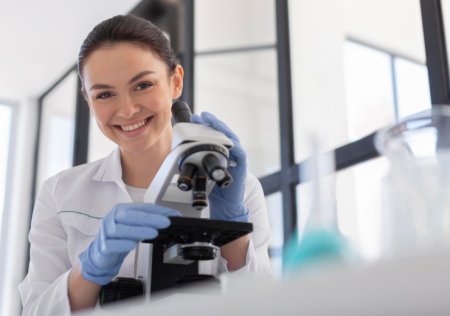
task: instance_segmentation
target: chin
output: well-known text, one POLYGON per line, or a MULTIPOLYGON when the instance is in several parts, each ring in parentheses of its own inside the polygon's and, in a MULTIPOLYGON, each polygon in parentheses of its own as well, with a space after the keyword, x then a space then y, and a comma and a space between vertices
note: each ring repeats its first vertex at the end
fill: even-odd
POLYGON ((119 147, 126 152, 140 154, 150 151, 155 144, 153 143, 146 142, 146 143, 135 144, 129 145, 131 144, 125 144, 122 146, 119 147))

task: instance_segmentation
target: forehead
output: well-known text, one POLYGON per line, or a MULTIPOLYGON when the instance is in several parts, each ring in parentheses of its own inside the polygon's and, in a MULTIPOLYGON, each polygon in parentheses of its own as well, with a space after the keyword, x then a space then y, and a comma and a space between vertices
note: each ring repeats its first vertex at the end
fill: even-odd
POLYGON ((111 76, 132 74, 137 71, 150 70, 160 73, 162 72, 167 73, 167 66, 150 48, 136 43, 124 42, 120 42, 101 46, 93 51, 85 60, 82 71, 85 78, 111 76))

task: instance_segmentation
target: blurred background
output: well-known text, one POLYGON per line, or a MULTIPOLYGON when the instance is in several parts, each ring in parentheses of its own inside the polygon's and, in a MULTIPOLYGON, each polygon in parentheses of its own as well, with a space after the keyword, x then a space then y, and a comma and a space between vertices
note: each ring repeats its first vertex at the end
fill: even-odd
POLYGON ((367 260, 375 260, 380 254, 380 185, 387 166, 386 158, 379 156, 373 145, 374 132, 411 114, 450 102, 448 60, 446 40, 450 33, 450 0, 131 0, 57 1, 3 0, 0 6, 0 315, 18 315, 21 309, 17 286, 26 274, 28 258, 28 233, 35 195, 43 180, 64 169, 106 156, 114 147, 98 130, 81 95, 75 64, 80 44, 94 25, 111 16, 131 12, 151 20, 166 32, 186 71, 184 98, 196 112, 210 111, 229 124, 240 137, 248 155, 250 171, 260 179, 267 199, 272 235, 270 254, 275 275, 281 272, 283 246, 297 229, 301 233, 308 215, 311 198, 309 183, 301 180, 300 169, 309 155, 308 141, 312 132, 320 135, 323 150, 333 152, 336 159, 336 202, 340 230, 367 260))

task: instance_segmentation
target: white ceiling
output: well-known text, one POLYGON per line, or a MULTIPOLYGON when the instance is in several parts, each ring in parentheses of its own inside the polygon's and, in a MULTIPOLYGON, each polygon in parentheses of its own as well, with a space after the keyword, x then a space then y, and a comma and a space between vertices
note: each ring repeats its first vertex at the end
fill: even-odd
POLYGON ((0 100, 18 102, 22 99, 38 97, 43 92, 75 63, 81 43, 91 29, 99 22, 114 15, 128 13, 140 0, 42 0, 37 1, 27 0, 0 0, 0 100))

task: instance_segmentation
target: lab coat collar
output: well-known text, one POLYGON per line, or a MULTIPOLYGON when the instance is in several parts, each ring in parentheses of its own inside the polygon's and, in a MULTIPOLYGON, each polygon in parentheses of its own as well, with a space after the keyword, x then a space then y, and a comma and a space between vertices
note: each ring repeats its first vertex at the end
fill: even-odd
POLYGON ((120 150, 118 146, 116 149, 112 151, 109 155, 102 160, 100 165, 97 171, 92 178, 93 180, 97 181, 106 182, 110 182, 123 183, 122 176, 122 167, 121 163, 120 150))

